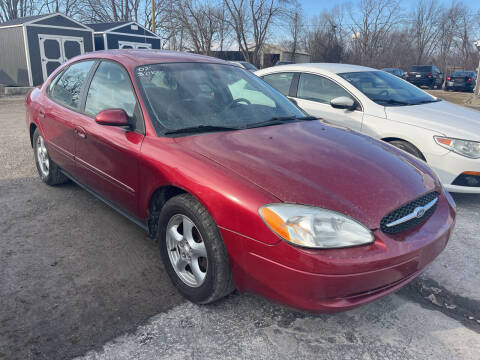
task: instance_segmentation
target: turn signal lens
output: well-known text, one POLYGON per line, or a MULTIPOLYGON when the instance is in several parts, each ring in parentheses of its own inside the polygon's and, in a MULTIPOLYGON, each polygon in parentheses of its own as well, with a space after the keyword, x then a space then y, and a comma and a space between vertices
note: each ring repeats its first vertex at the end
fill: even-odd
POLYGON ((271 230, 283 239, 295 245, 310 248, 319 248, 323 249, 338 248, 368 244, 374 242, 374 236, 370 230, 355 220, 344 215, 330 210, 302 205, 280 203, 282 204, 271 204, 260 207, 259 214, 271 230))
POLYGON ((260 208, 260 213, 265 222, 269 225, 272 230, 284 239, 289 240, 289 236, 287 227, 285 223, 280 216, 275 213, 274 211, 267 207, 260 208))
POLYGON ((443 138, 437 137, 436 139, 437 143, 442 144, 447 146, 451 146, 452 142, 453 142, 452 140, 447 138, 443 138))

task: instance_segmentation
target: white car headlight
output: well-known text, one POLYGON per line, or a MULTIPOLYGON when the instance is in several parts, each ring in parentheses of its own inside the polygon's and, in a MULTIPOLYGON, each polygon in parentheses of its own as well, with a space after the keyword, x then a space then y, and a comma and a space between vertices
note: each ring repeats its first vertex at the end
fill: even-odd
POLYGON ((259 208, 259 212, 262 218, 272 231, 285 240, 291 243, 302 247, 328 249, 331 248, 339 248, 369 244, 374 241, 374 237, 371 231, 359 222, 339 213, 325 209, 302 205, 278 203, 265 205, 259 208))
POLYGON ((480 142, 464 140, 452 138, 438 136, 434 136, 435 142, 439 145, 450 150, 455 152, 463 156, 476 159, 480 157, 480 142))

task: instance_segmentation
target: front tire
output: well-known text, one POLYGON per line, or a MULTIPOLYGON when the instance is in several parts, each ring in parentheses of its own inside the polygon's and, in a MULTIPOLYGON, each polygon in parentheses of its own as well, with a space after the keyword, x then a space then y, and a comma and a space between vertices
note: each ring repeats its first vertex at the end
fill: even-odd
POLYGON ((38 173, 43 182, 51 186, 67 182, 68 180, 65 175, 62 174, 59 167, 53 162, 48 153, 43 137, 37 127, 33 135, 33 144, 35 161, 38 173))
POLYGON ((205 304, 213 302, 231 293, 235 288, 228 255, 223 240, 215 223, 205 208, 190 194, 181 194, 170 199, 163 207, 159 217, 159 225, 157 236, 160 246, 161 255, 168 274, 174 285, 185 298, 197 304, 205 304))
POLYGON ((405 151, 410 154, 424 161, 425 161, 425 159, 423 155, 415 146, 408 142, 401 140, 395 140, 388 143, 400 149, 405 151))

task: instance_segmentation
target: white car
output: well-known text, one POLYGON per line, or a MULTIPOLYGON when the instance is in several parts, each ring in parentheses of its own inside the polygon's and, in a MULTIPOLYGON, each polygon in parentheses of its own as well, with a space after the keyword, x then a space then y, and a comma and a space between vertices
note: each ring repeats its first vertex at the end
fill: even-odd
POLYGON ((298 64, 274 67, 261 70, 254 73, 288 97, 309 114, 323 119, 331 123, 349 128, 389 143, 426 161, 436 172, 447 190, 453 192, 480 193, 480 112, 444 101, 391 74, 371 68, 345 64, 318 63, 314 64, 298 64))

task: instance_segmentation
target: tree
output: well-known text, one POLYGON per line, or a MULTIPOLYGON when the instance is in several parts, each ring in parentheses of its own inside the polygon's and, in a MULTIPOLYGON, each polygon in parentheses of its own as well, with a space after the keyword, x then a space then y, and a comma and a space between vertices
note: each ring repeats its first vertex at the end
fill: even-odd
POLYGON ((233 30, 237 40, 240 52, 243 54, 245 60, 253 63, 260 67, 260 54, 264 46, 272 24, 276 18, 284 14, 285 8, 287 1, 283 0, 282 3, 278 0, 224 0, 225 6, 228 12, 228 16, 226 20, 233 30))
POLYGON ((219 39, 219 35, 222 23, 217 20, 221 18, 222 13, 221 10, 217 4, 206 1, 201 3, 197 0, 180 0, 177 10, 177 15, 183 27, 187 31, 189 39, 193 48, 196 53, 201 53, 207 55, 211 55, 212 46, 214 41, 219 39))
POLYGON ((318 17, 314 19, 312 25, 314 29, 307 33, 305 43, 306 50, 311 56, 311 60, 315 62, 342 62, 346 61, 346 33, 343 27, 345 10, 343 6, 336 6, 330 11, 325 11, 318 17))
POLYGON ((37 14, 40 12, 35 0, 0 0, 0 22, 2 22, 18 18, 32 15, 37 14))
POLYGON ((288 16, 289 20, 289 29, 291 41, 290 50, 292 54, 291 59, 292 62, 295 62, 296 58, 296 54, 299 49, 299 44, 300 40, 303 36, 304 29, 303 26, 304 25, 303 14, 301 7, 296 7, 293 11, 289 12, 288 16))
POLYGON ((422 64, 428 59, 430 59, 437 45, 439 37, 438 26, 439 26, 441 9, 436 0, 419 0, 416 7, 410 16, 411 26, 411 33, 414 45, 413 51, 415 52, 415 62, 418 64, 422 64))
POLYGON ((393 30, 402 21, 402 14, 398 0, 359 0, 357 8, 350 9, 350 19, 352 23, 350 26, 352 37, 352 46, 358 61, 365 65, 376 66, 377 60, 386 45, 388 45, 388 36, 393 30))

